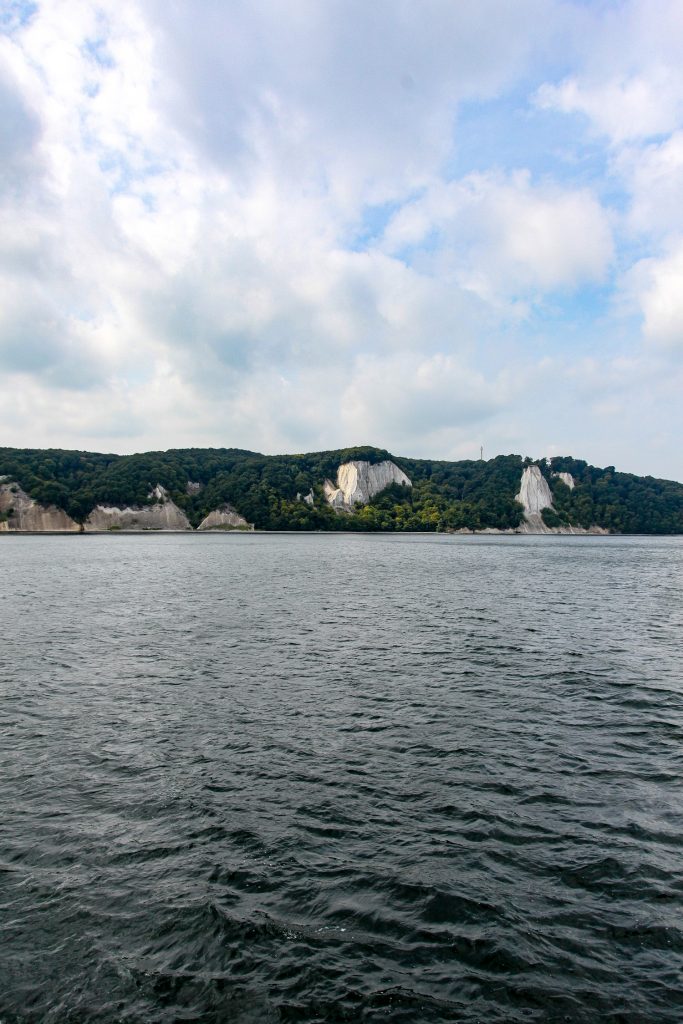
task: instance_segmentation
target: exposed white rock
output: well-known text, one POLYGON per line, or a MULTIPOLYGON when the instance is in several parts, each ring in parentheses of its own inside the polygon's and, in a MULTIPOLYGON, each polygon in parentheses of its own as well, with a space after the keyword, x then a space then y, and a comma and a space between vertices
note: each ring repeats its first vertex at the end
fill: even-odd
POLYGON ((548 484, 538 465, 530 465, 523 470, 520 485, 520 490, 514 499, 521 503, 524 509, 524 521, 517 527, 517 532, 524 534, 549 534, 557 531, 545 524, 541 513, 544 508, 553 508, 552 495, 548 484))
POLYGON ((587 529, 582 527, 566 525, 550 528, 544 523, 540 514, 530 513, 527 519, 515 529, 486 528, 479 530, 474 530, 464 527, 454 530, 447 531, 447 533, 469 535, 535 535, 539 534, 556 535, 574 535, 578 536, 595 535, 608 536, 610 531, 598 526, 594 525, 587 529))
POLYGON ((84 528, 86 532, 117 531, 169 530, 191 530, 192 528, 186 515, 170 498, 165 488, 158 483, 149 496, 157 499, 156 503, 148 506, 119 508, 115 506, 97 505, 85 520, 84 528))
MULTIPOLYGON (((548 485, 538 466, 532 465, 525 468, 522 475, 519 492, 514 498, 524 506, 524 521, 517 527, 515 532, 522 534, 600 535, 608 535, 610 531, 595 525, 587 528, 565 525, 550 528, 544 521, 541 513, 544 508, 553 508, 552 494, 548 485)), ((575 487, 571 474, 565 473, 554 474, 562 479, 571 488, 575 487)))
POLYGON ((253 530, 253 525, 248 524, 245 518, 240 515, 235 509, 228 505, 224 505, 217 509, 212 511, 203 519, 198 528, 199 531, 220 530, 253 530))
POLYGON ((0 483, 0 513, 2 517, 0 524, 0 532, 79 532, 81 527, 62 510, 54 506, 42 506, 34 500, 15 483, 0 483))
POLYGON ((526 516, 539 513, 545 508, 552 508, 552 494, 548 484, 540 469, 537 465, 532 465, 525 468, 522 475, 520 486, 520 491, 514 498, 523 505, 526 516))
POLYGON ((572 474, 565 472, 558 472, 553 474, 553 476, 563 481, 570 490, 574 490, 575 484, 572 474))
POLYGON ((549 527, 544 523, 541 513, 527 512, 525 510, 524 519, 517 528, 517 532, 521 534, 550 534, 556 531, 549 527))
POLYGON ((609 535, 610 531, 594 524, 588 528, 578 526, 564 525, 556 527, 548 527, 543 520, 541 514, 530 513, 525 516, 525 521, 518 526, 515 532, 521 534, 543 534, 574 535, 578 536, 591 535, 609 535))
POLYGON ((203 485, 199 482, 193 481, 188 481, 186 487, 186 493, 191 496, 198 494, 202 489, 203 485))
POLYGON ((412 488, 412 483, 405 473, 392 462, 387 460, 377 464, 371 464, 366 461, 354 460, 339 466, 337 473, 337 486, 327 479, 323 485, 325 498, 332 507, 344 511, 351 511, 356 504, 367 504, 376 494, 395 483, 412 488))

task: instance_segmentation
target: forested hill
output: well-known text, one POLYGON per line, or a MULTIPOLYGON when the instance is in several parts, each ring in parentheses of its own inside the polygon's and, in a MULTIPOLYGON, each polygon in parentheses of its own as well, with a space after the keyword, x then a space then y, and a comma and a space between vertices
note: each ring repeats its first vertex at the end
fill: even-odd
MULTIPOLYGON (((515 500, 524 467, 533 463, 514 454, 489 460, 452 462, 400 458, 380 449, 363 447, 307 454, 270 456, 238 449, 181 449, 124 456, 73 451, 0 448, 0 476, 17 484, 39 503, 58 506, 81 524, 96 505, 145 506, 151 502, 150 491, 159 483, 195 526, 212 510, 228 503, 258 529, 345 530, 426 530, 512 528, 522 521, 522 508, 515 500), (394 485, 351 514, 338 515, 326 502, 321 485, 326 478, 335 479, 338 466, 355 458, 375 463, 390 459, 410 477, 412 489, 394 485), (313 493, 313 504, 304 503, 302 496, 313 493)), ((683 484, 618 472, 612 467, 599 469, 580 460, 564 457, 536 462, 552 489, 554 509, 543 512, 548 526, 567 525, 589 527, 594 524, 619 533, 683 533, 683 484), (575 486, 571 490, 557 475, 561 472, 572 474, 575 486)))

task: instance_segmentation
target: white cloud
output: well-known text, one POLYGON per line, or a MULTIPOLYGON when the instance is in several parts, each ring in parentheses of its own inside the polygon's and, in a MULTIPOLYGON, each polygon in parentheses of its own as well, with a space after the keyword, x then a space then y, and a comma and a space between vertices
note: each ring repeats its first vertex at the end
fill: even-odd
POLYGON ((614 168, 624 182, 630 195, 630 207, 627 214, 626 227, 633 233, 652 242, 656 245, 662 240, 683 232, 683 129, 675 132, 662 141, 642 146, 625 146, 614 161, 614 168))
MULTIPOLYGON (((683 305, 680 298, 683 242, 683 116, 683 5, 680 0, 662 0, 656 10, 641 0, 629 0, 591 14, 575 68, 560 83, 546 82, 535 94, 536 103, 543 109, 586 116, 592 133, 603 137, 608 147, 604 154, 609 175, 602 188, 621 191, 624 198, 622 215, 613 215, 621 247, 616 297, 626 298, 641 319, 644 341, 672 355, 683 346, 683 305)), ((623 312, 623 302, 614 306, 623 312)))
POLYGON ((253 160, 276 169, 278 177, 301 189, 325 188, 334 206, 352 218, 361 202, 384 202, 432 179, 450 153, 455 109, 461 99, 493 95, 515 76, 552 30, 555 4, 546 0, 520 0, 513 8, 502 0, 428 0, 421 4, 355 0, 300 0, 287 4, 236 0, 227 11, 221 0, 207 0, 198 19, 194 8, 148 0, 145 6, 159 31, 161 62, 169 86, 159 88, 171 119, 214 165, 228 169, 240 182, 253 173, 253 160))
POLYGON ((564 113, 580 113, 588 117, 598 131, 605 134, 615 143, 668 133, 679 124, 683 110, 683 76, 676 70, 654 67, 648 76, 637 74, 626 77, 618 77, 596 82, 583 82, 574 77, 566 79, 558 85, 544 84, 537 93, 537 102, 540 108, 557 110, 564 113))
POLYGON ((389 252, 399 252, 406 247, 426 245, 437 252, 432 262, 441 265, 445 259, 462 286, 493 302, 497 296, 522 297, 557 289, 572 289, 587 281, 603 280, 612 255, 612 240, 608 216, 588 189, 574 190, 547 184, 532 185, 528 173, 519 172, 507 177, 498 174, 472 175, 462 181, 434 186, 419 199, 403 207, 391 221, 385 234, 384 244, 389 252))
POLYGON ((585 115, 596 131, 605 135, 615 144, 672 132, 680 125, 683 108, 683 69, 680 58, 683 47, 683 7, 680 0, 659 0, 655 9, 644 0, 623 0, 618 3, 586 10, 572 25, 572 48, 576 68, 559 83, 547 82, 537 90, 536 101, 541 107, 585 115))
POLYGON ((636 264, 631 273, 630 280, 633 293, 642 311, 644 336, 649 342, 664 349, 683 351, 683 241, 665 256, 643 260, 636 264))
POLYGON ((348 430, 361 437, 391 436, 405 445, 423 445, 426 439, 434 439, 441 432, 469 428, 473 423, 488 419, 498 411, 509 392, 502 380, 491 381, 456 358, 439 354, 426 358, 409 354, 383 359, 375 357, 360 359, 339 395, 339 414, 348 430))
MULTIPOLYGON (((642 144, 619 125, 623 106, 638 110, 641 125, 668 124, 679 116, 673 46, 647 34, 632 2, 623 23, 550 0, 412 3, 302 0, 168 5, 156 0, 51 0, 0 40, 0 114, 12 130, 0 146, 0 428, 7 443, 137 448, 211 442, 285 451, 367 441, 443 457, 477 451, 480 433, 491 452, 531 433, 555 411, 547 386, 538 382, 539 351, 555 342, 538 339, 538 312, 608 278, 616 242, 627 230, 662 246, 645 252, 662 270, 675 249, 680 192, 680 138, 676 135, 642 144), (542 97, 556 109, 584 109, 598 126, 600 99, 612 96, 603 128, 617 143, 610 166, 634 197, 624 219, 601 203, 605 183, 496 166, 457 172, 452 164, 458 112, 466 101, 472 109, 540 76, 535 60, 553 64, 560 29, 568 31, 562 85, 550 76, 542 97), (651 101, 657 82, 667 81, 670 96, 651 101), (636 31, 649 40, 650 60, 635 45, 636 31), (612 53, 609 32, 618 32, 620 54, 612 53)), ((668 338, 651 263, 634 293, 658 312, 645 314, 647 337, 668 338)))

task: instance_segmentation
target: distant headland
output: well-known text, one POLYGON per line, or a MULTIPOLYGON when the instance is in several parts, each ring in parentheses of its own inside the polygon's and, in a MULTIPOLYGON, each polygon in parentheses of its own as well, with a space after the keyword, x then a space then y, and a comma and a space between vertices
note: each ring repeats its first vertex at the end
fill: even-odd
POLYGON ((239 449, 181 449, 124 456, 64 450, 0 448, 0 533, 283 530, 472 532, 534 534, 683 533, 683 483, 618 472, 614 467, 598 468, 568 456, 534 460, 513 454, 486 460, 443 461, 403 458, 377 448, 366 446, 314 453, 270 456, 239 449))

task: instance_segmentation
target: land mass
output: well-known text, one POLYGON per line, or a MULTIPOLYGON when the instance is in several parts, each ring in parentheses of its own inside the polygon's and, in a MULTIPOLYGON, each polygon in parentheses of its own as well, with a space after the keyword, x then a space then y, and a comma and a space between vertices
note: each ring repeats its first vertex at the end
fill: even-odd
POLYGON ((318 453, 270 456, 239 449, 181 449, 124 456, 76 451, 0 448, 0 532, 80 532, 161 530, 311 530, 682 534, 683 530, 683 483, 617 472, 614 467, 598 468, 571 457, 533 460, 516 455, 453 462, 403 458, 366 446, 318 453))

